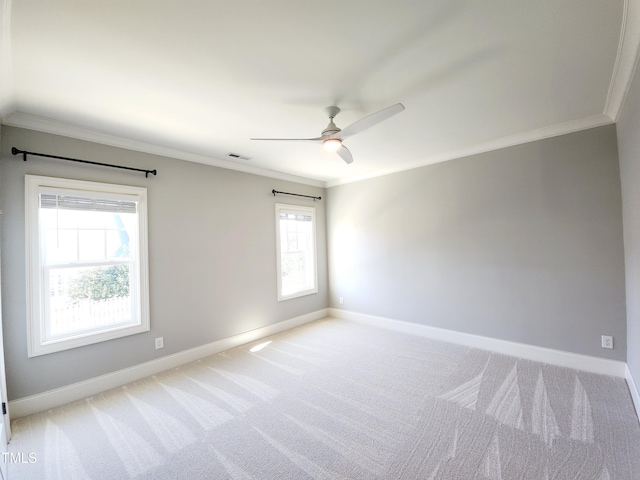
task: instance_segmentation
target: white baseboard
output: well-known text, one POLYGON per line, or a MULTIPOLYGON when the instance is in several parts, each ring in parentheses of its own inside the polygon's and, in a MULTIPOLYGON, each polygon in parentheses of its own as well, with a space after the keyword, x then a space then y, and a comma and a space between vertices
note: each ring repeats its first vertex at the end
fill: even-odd
POLYGON ((517 357, 585 371, 593 373, 602 374, 625 378, 625 372, 628 367, 625 362, 617 361, 525 344, 433 327, 338 309, 330 308, 329 315, 338 318, 357 321, 393 330, 422 336, 434 339, 517 357))
POLYGON ((384 328, 517 357, 585 371, 619 377, 627 380, 636 410, 640 414, 640 395, 630 371, 626 363, 525 344, 475 335, 344 310, 329 308, 318 311, 207 344, 84 381, 24 398, 9 401, 9 414, 12 419, 18 418, 43 411, 102 392, 223 351, 323 318, 329 315, 337 318, 362 322, 384 328))
POLYGON ((13 419, 40 412, 114 388, 211 355, 314 321, 327 317, 328 309, 322 309, 317 311, 240 334, 134 366, 87 380, 38 394, 14 400, 9 402, 9 415, 13 419))
POLYGON ((627 364, 625 370, 625 378, 627 382, 636 412, 636 413, 640 420, 640 393, 635 382, 632 374, 627 364))

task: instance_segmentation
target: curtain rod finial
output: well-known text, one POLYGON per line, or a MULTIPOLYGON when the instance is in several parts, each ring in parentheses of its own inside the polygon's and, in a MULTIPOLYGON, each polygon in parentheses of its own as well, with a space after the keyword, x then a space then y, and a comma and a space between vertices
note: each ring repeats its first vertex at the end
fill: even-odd
POLYGON ((25 151, 20 150, 15 147, 12 147, 11 152, 14 155, 22 154, 23 156, 23 161, 27 161, 27 152, 25 151))

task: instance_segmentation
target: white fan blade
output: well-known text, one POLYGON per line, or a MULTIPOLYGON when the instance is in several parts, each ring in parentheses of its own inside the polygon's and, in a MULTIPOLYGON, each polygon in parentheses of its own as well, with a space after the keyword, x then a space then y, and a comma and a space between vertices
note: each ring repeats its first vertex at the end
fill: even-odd
POLYGON ((406 108, 400 103, 391 106, 377 112, 369 115, 351 124, 333 136, 344 139, 367 129, 379 123, 404 110, 406 108))
POLYGON ((337 154, 348 164, 350 164, 353 162, 353 158, 351 152, 343 145, 337 150, 337 154))
POLYGON ((250 140, 267 141, 294 141, 315 142, 320 142, 326 139, 322 137, 318 137, 316 138, 311 138, 305 139, 295 138, 250 138, 250 140))

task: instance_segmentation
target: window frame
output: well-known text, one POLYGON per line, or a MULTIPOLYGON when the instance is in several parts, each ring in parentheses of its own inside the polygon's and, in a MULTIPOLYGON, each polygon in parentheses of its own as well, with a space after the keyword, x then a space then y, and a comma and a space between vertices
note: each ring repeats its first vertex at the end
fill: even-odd
POLYGON ((307 206, 277 203, 275 207, 276 252, 277 282, 277 295, 278 301, 282 301, 318 293, 317 243, 316 226, 316 208, 312 206, 307 206), (282 257, 280 227, 280 213, 283 211, 294 213, 301 213, 311 215, 312 232, 311 237, 313 242, 312 249, 312 262, 314 271, 312 276, 313 282, 313 286, 308 289, 295 292, 287 295, 283 295, 282 290, 282 257))
MULTIPOLYGON (((147 189, 143 187, 130 186, 62 178, 31 175, 25 175, 25 222, 27 317, 28 356, 33 357, 83 346, 144 332, 150 330, 149 300, 147 208, 147 189), (92 331, 86 331, 51 339, 46 339, 46 311, 49 301, 46 288, 49 282, 44 277, 44 272, 53 267, 44 264, 44 254, 42 248, 39 212, 40 208, 40 194, 50 189, 72 191, 77 195, 99 196, 132 200, 137 203, 138 236, 137 247, 137 269, 133 272, 134 282, 131 292, 132 298, 132 317, 135 323, 119 324, 92 331)), ((79 262, 77 266, 85 266, 79 262)))

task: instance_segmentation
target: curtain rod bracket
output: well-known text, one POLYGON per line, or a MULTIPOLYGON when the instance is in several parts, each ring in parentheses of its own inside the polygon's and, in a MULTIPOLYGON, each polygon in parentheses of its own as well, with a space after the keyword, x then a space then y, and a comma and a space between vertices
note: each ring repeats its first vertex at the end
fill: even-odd
POLYGON ((23 154, 23 161, 27 161, 27 155, 32 155, 49 158, 64 160, 88 164, 134 171, 144 172, 147 179, 150 174, 157 175, 157 169, 151 170, 124 166, 84 160, 66 157, 26 151, 17 149, 16 147, 12 147, 11 152, 14 155, 23 154))
POLYGON ((316 200, 320 200, 323 198, 320 196, 314 196, 299 194, 286 192, 278 191, 277 192, 274 188, 272 191, 273 196, 276 196, 276 194, 287 195, 309 198, 314 199, 314 203, 316 200))

